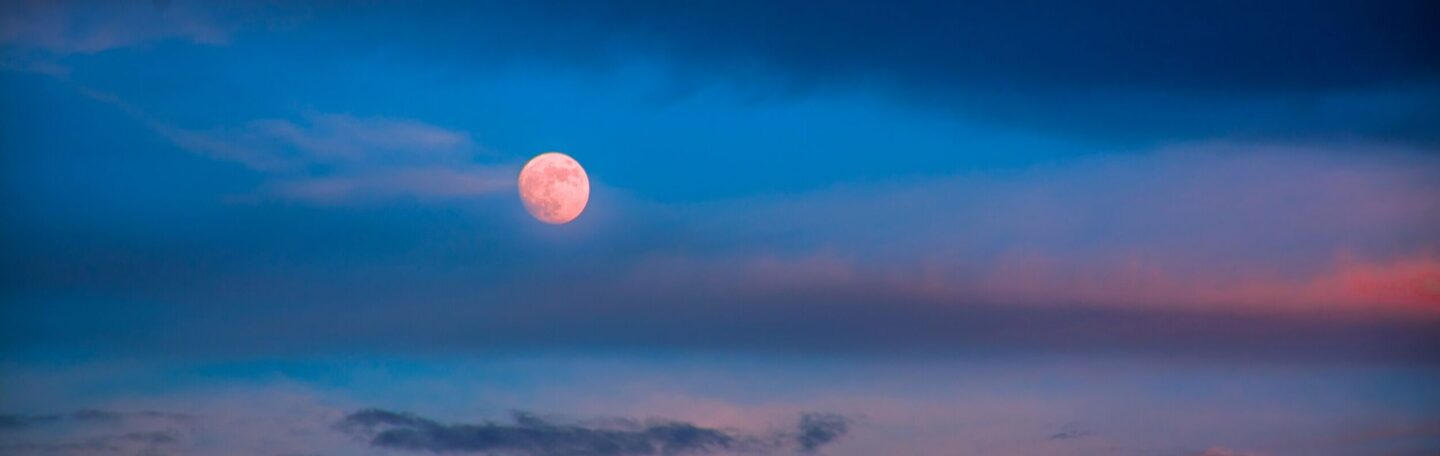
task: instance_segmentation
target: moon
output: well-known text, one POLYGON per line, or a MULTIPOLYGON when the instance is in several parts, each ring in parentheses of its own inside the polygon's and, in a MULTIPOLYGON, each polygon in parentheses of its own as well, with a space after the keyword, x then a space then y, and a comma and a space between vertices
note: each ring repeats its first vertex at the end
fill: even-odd
POLYGON ((518 183, 520 197, 527 211, 539 221, 550 224, 564 224, 572 221, 579 216, 587 205, 589 194, 589 180, 585 171, 578 162, 568 155, 558 152, 547 152, 536 156, 526 163, 519 174, 518 183))

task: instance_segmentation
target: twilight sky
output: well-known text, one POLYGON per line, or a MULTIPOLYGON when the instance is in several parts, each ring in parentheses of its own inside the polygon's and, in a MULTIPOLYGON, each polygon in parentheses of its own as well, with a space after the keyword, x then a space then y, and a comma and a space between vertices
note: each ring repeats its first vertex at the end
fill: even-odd
POLYGON ((685 454, 976 455, 1417 455, 1440 448, 1440 169, 1440 7, 1426 1, 994 2, 555 1, 389 2, 20 1, 0 7, 0 454, 397 455, 443 453, 529 456, 685 454), (552 226, 531 219, 517 198, 516 175, 528 157, 562 150, 587 167, 591 204, 574 223, 552 226))

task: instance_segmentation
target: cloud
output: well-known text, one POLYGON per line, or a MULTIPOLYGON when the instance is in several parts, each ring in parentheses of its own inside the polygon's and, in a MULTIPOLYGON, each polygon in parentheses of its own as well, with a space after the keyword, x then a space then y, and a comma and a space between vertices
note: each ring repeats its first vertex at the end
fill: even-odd
MULTIPOLYGON (((485 73, 499 66, 522 71, 563 69, 599 73, 634 64, 667 69, 681 91, 719 82, 757 93, 873 92, 969 119, 1094 138, 1161 140, 1213 137, 1266 138, 1364 138, 1434 145, 1440 138, 1430 127, 1440 118, 1435 31, 1424 18, 1434 16, 1435 5, 1421 1, 1374 2, 1326 0, 1313 8, 1297 9, 1283 1, 1244 2, 1227 1, 1181 6, 1126 0, 1100 8, 1082 8, 1057 0, 968 3, 845 1, 819 9, 752 1, 671 3, 643 0, 585 6, 559 0, 532 2, 437 2, 421 8, 401 2, 336 3, 319 5, 251 4, 236 9, 212 2, 8 2, 0 46, 65 55, 86 54, 168 40, 208 44, 224 43, 240 31, 264 33, 256 22, 291 23, 300 18, 327 38, 314 40, 279 39, 313 53, 368 59, 377 54, 399 54, 407 66, 485 73)), ((69 70, 53 61, 7 58, 6 67, 63 75, 69 70)))
POLYGON ((523 456, 542 454, 608 454, 585 447, 619 440, 615 456, 628 454, 624 442, 648 442, 653 454, 664 454, 665 442, 693 442, 669 446, 677 454, 803 454, 806 441, 818 444, 818 454, 835 455, 998 453, 1008 455, 1100 454, 1194 456, 1215 445, 1215 436, 1235 437, 1222 446, 1251 453, 1341 456, 1373 453, 1377 447, 1418 454, 1433 447, 1437 420, 1426 388, 1434 376, 1430 367, 1336 363, 1310 365, 1077 356, 882 357, 694 356, 694 352, 658 356, 653 353, 492 356, 467 352, 435 357, 370 355, 272 360, 202 359, 147 361, 114 370, 115 361, 97 361, 112 377, 94 378, 96 366, 11 365, 4 372, 18 408, 98 400, 106 410, 177 410, 196 417, 190 421, 71 422, 21 431, 0 429, 0 444, 28 445, 29 454, 88 454, 79 448, 101 436, 125 454, 228 455, 339 455, 472 454, 523 456), (463 418, 513 407, 554 410, 560 416, 523 414, 487 420, 463 418), (178 373, 222 370, 234 375, 178 380, 178 373), (96 385, 119 382, 131 386, 95 395, 96 385), (817 409, 843 412, 845 427, 835 415, 803 413, 817 409), (393 429, 392 445, 377 444, 376 437, 393 429), (1409 398, 1404 407, 1376 396, 1409 398), (425 412, 401 413, 382 402, 425 412), (1085 435, 1079 438, 1046 438, 1055 433, 1085 435), (299 371, 327 373, 323 379, 304 375, 299 371))
POLYGON ((680 4, 651 0, 632 0, 612 4, 580 6, 561 0, 534 2, 499 2, 483 5, 459 4, 423 10, 402 10, 381 5, 373 14, 405 14, 433 20, 422 29, 399 28, 385 40, 419 41, 453 35, 435 32, 481 21, 496 25, 469 31, 472 40, 457 40, 430 53, 469 54, 472 61, 488 60, 516 49, 484 50, 487 40, 511 40, 529 52, 580 62, 602 62, 624 52, 649 53, 725 76, 745 76, 746 66, 767 66, 792 83, 806 85, 890 81, 921 88, 970 86, 1015 91, 1048 87, 1106 89, 1122 85, 1176 91, 1220 92, 1351 87, 1430 79, 1436 70, 1429 23, 1415 16, 1434 9, 1423 1, 1375 2, 1328 0, 1312 9, 1297 9, 1284 2, 1212 2, 1201 5, 1157 5, 1137 0, 1117 1, 1102 8, 1082 8, 1060 1, 908 2, 846 1, 818 8, 758 1, 702 1, 680 4), (599 53, 578 54, 580 43, 602 43, 599 53), (1391 27, 1376 29, 1370 21, 1383 17, 1391 27), (557 37, 553 30, 569 31, 557 37))
POLYGON ((45 424, 59 421, 61 417, 57 415, 28 415, 6 414, 0 414, 0 429, 19 429, 41 424, 45 424))
POLYGON ((1198 454, 1197 456, 1265 456, 1265 453, 1232 450, 1232 449, 1221 447, 1212 447, 1198 454))
POLYGON ((167 454, 180 454, 177 447, 186 436, 187 428, 197 421, 193 415, 155 411, 126 412, 94 409, 83 409, 69 414, 23 415, 8 414, 0 415, 0 433, 6 433, 6 438, 0 445, 0 453, 23 455, 88 455, 111 454, 119 455, 140 454, 154 455, 167 454))
POLYGON ((49 1, 22 0, 6 3, 0 10, 0 46, 39 50, 58 55, 95 53, 169 39, 177 39, 199 44, 222 44, 228 42, 231 32, 230 27, 222 24, 210 10, 191 2, 147 1, 49 1))
POLYGON ((362 118, 346 114, 309 113, 299 122, 283 119, 262 119, 249 122, 240 127, 205 130, 189 130, 161 126, 160 132, 181 147, 214 158, 238 163, 259 171, 282 171, 319 166, 344 168, 396 164, 462 162, 470 158, 474 145, 468 134, 408 119, 362 118))
POLYGON ((445 167, 421 167, 388 169, 377 172, 366 172, 336 176, 298 178, 274 182, 265 189, 267 193, 284 198, 317 203, 339 203, 358 200, 383 200, 404 197, 437 198, 459 198, 486 195, 513 188, 514 176, 508 169, 500 167, 466 166, 453 168, 445 167))
POLYGON ((1180 6, 1127 0, 1092 9, 1054 0, 1015 2, 843 1, 820 8, 755 1, 670 2, 638 0, 587 6, 557 1, 462 3, 420 9, 381 3, 340 24, 363 31, 346 44, 353 49, 406 48, 417 63, 480 73, 501 65, 524 70, 541 61, 546 68, 602 72, 636 63, 668 69, 679 92, 720 82, 765 96, 853 91, 875 93, 974 120, 1095 138, 1153 141, 1223 136, 1248 138, 1359 137, 1435 144, 1440 138, 1428 126, 1440 119, 1435 30, 1424 18, 1435 15, 1435 5, 1422 1, 1328 0, 1300 10, 1283 1, 1224 1, 1180 6), (369 33, 375 21, 398 16, 417 26, 391 25, 385 34, 369 33))
POLYGON ((257 194, 233 197, 234 201, 253 201, 266 197, 320 204, 338 204, 407 198, 422 199, 455 199, 494 193, 512 187, 516 171, 509 165, 476 163, 483 151, 466 132, 445 128, 417 120, 380 117, 360 117, 343 113, 304 112, 298 120, 279 118, 256 119, 237 126, 198 129, 184 128, 155 117, 113 94, 77 85, 77 90, 89 98, 115 107, 141 122, 182 150, 216 160, 238 164, 267 177, 257 194))
MULTIPOLYGON (((198 218, 204 236, 167 225, 134 237, 16 235, 8 260, 14 300, 5 310, 0 340, 11 346, 123 347, 141 352, 312 353, 354 346, 407 350, 528 350, 554 348, 718 349, 765 353, 966 353, 974 351, 1104 352, 1245 358, 1396 360, 1434 359, 1437 316, 1434 285, 1439 266, 1440 164, 1427 152, 1358 145, 1352 149, 1242 144, 1205 144, 1134 155, 1092 157, 1027 169, 842 186, 801 194, 767 195, 711 203, 672 205, 602 199, 613 194, 596 192, 595 214, 553 237, 507 219, 499 198, 486 199, 484 217, 456 217, 453 204, 399 205, 356 212, 263 203, 229 208, 222 217, 198 218), (56 290, 104 296, 104 300, 57 295, 56 290)), ((303 193, 315 201, 351 201, 442 193, 442 189, 384 189, 448 181, 417 177, 370 187, 337 179, 338 190, 303 193)), ((268 174, 264 193, 311 175, 268 174)))
POLYGON ((178 422, 186 422, 191 420, 195 417, 189 415, 156 411, 120 412, 92 409, 82 409, 66 415, 40 415, 0 414, 0 429, 7 428, 17 429, 47 424, 57 424, 67 422, 101 424, 115 424, 130 420, 148 420, 178 422))
POLYGON ((841 415, 831 414, 810 413, 802 416, 797 439, 802 450, 813 451, 845 435, 849 430, 850 420, 841 415))
POLYGON ((1440 225, 1440 161, 1427 151, 1371 146, 1334 147, 1209 143, 1163 149, 1146 155, 1099 157, 1017 172, 961 175, 916 181, 838 187, 799 195, 751 198, 697 207, 689 215, 714 223, 701 229, 705 235, 750 240, 722 254, 657 255, 636 267, 636 279, 727 283, 744 280, 748 289, 865 283, 901 294, 925 295, 939 300, 1025 304, 1045 304, 1307 314, 1327 312, 1440 313, 1440 239, 1432 235, 1440 225))
POLYGON ((188 130, 161 123, 152 123, 155 129, 179 147, 214 159, 237 163, 270 176, 270 181, 260 191, 267 196, 321 204, 328 204, 400 198, 459 198, 490 194, 513 186, 512 172, 507 166, 474 164, 478 148, 468 134, 409 119, 365 118, 344 114, 310 113, 300 122, 283 119, 262 119, 249 122, 240 127, 203 130, 188 130))
POLYGON ((706 428, 683 422, 616 420, 600 424, 574 424, 560 423, 517 411, 512 423, 446 424, 409 414, 376 409, 368 409, 350 414, 337 424, 338 429, 368 438, 372 446, 414 451, 447 452, 497 452, 507 454, 544 456, 583 455, 610 456, 768 451, 796 445, 801 451, 813 451, 848 432, 848 419, 834 414, 803 414, 795 434, 783 432, 770 435, 751 435, 734 431, 706 428))
POLYGON ((1083 438, 1093 436, 1092 432, 1085 430, 1074 424, 1070 424, 1065 426, 1059 431, 1047 437, 1047 440, 1070 440, 1083 438))

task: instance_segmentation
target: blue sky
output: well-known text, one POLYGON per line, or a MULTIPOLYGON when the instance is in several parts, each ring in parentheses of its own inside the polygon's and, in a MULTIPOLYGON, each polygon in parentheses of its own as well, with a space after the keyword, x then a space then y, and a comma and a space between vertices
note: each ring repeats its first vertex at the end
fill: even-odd
POLYGON ((425 2, 219 3, 173 0, 150 2, 14 2, 0 13, 0 426, 6 452, 89 454, 400 454, 445 450, 523 454, 771 453, 1272 455, 1426 453, 1437 449, 1434 379, 1440 304, 1439 51, 1427 2, 1102 2, 685 2, 425 2), (549 227, 527 216, 514 179, 525 160, 546 151, 564 151, 584 165, 593 186, 588 208, 571 224, 549 227), (515 447, 489 436, 539 435, 515 447))

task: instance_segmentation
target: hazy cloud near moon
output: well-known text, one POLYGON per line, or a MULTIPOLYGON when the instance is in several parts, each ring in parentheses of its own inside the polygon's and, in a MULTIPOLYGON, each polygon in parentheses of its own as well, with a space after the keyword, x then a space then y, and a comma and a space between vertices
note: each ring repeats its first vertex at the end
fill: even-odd
POLYGON ((218 160, 236 163, 269 176, 269 183, 258 191, 260 196, 321 204, 338 204, 394 200, 398 198, 441 200, 482 196, 514 188, 512 167, 482 160, 481 148, 473 142, 469 134, 410 119, 366 118, 343 114, 307 113, 301 123, 285 119, 260 119, 236 127, 201 130, 187 130, 152 121, 153 128, 180 148, 218 160))
POLYGON ((267 178, 253 194, 232 196, 233 200, 285 199, 321 205, 384 202, 399 199, 426 200, 452 200, 486 195, 514 188, 515 166, 503 163, 475 142, 468 132, 454 130, 412 119, 356 116, 344 113, 301 112, 298 120, 283 118, 256 119, 239 125, 200 129, 184 128, 154 117, 115 95, 78 85, 77 91, 94 100, 118 108, 180 149, 201 156, 242 166, 267 178))

